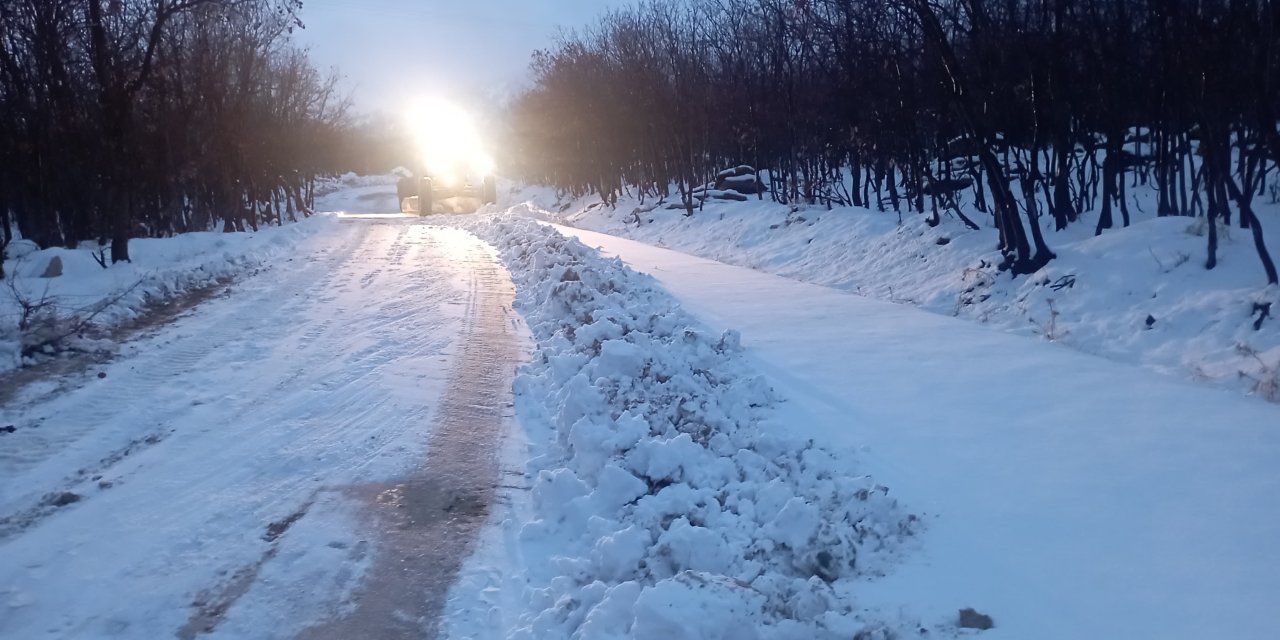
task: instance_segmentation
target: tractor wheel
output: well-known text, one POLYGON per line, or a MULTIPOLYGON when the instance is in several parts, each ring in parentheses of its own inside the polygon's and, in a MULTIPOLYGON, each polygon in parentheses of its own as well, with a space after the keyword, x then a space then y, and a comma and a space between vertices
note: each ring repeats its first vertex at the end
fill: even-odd
POLYGON ((431 178, 427 177, 422 177, 419 182, 418 195, 418 211, 419 215, 428 215, 432 213, 433 207, 433 182, 431 178))
POLYGON ((496 187, 496 181, 494 177, 489 176, 484 178, 483 183, 483 202, 486 204, 493 204, 497 202, 496 187))

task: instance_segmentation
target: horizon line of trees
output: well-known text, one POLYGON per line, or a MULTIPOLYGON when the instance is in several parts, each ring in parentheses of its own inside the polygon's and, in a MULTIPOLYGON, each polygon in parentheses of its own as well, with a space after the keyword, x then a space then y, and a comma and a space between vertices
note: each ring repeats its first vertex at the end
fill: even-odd
POLYGON ((1219 223, 1249 229, 1269 284, 1278 280, 1254 207, 1255 198, 1269 192, 1280 160, 1280 3, 1267 0, 648 0, 605 14, 591 29, 563 35, 554 47, 534 55, 532 85, 510 105, 513 167, 525 178, 579 195, 596 192, 608 203, 633 187, 642 198, 679 198, 689 216, 699 207, 694 193, 725 167, 746 163, 770 177, 769 197, 779 202, 863 206, 917 212, 936 225, 943 210, 974 226, 957 205, 962 196, 991 218, 1007 268, 1016 275, 1034 272, 1055 257, 1042 232, 1042 219, 1061 231, 1096 210, 1095 234, 1131 220, 1128 193, 1137 186, 1156 190, 1157 214, 1207 217, 1206 268, 1216 266, 1219 223))
POLYGON ((315 176, 335 172, 349 127, 350 99, 339 90, 337 75, 319 72, 291 39, 302 0, 6 0, 0 3, 0 257, 15 231, 41 247, 74 246, 89 239, 110 247, 110 262, 129 261, 128 238, 214 229, 238 230, 279 223, 310 211, 315 176))

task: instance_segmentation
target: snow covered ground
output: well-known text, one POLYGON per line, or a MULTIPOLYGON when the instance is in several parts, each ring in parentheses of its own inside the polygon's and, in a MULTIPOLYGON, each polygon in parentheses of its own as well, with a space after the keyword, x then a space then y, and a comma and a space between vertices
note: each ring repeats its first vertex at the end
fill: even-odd
MULTIPOLYGON (((762 267, 837 277, 837 258, 860 264, 841 289, 819 286, 591 232, 536 224, 554 214, 528 205, 467 217, 328 216, 260 236, 216 234, 231 255, 253 255, 260 238, 287 237, 266 268, 150 336, 128 343, 114 361, 59 389, 38 384, 1 409, 0 488, 0 638, 199 637, 327 637, 315 623, 355 613, 405 534, 377 514, 401 503, 353 499, 402 482, 431 452, 476 291, 476 264, 495 259, 473 233, 493 246, 514 280, 516 317, 496 315, 530 341, 530 355, 515 377, 515 422, 496 452, 504 471, 484 530, 444 608, 443 635, 454 638, 880 638, 972 636, 988 638, 1273 638, 1280 627, 1280 519, 1271 506, 1280 489, 1280 407, 1238 393, 1157 374, 1135 363, 1180 368, 1150 354, 1195 343, 1182 329, 1107 360, 1045 341, 1013 320, 1019 294, 1033 311, 1039 290, 1089 294, 1060 308, 1078 310, 1100 346, 1124 342, 1106 316, 1127 314, 1146 290, 1123 295, 1100 284, 1118 267, 1103 242, 1139 243, 1125 232, 1056 246, 1078 284, 1056 289, 1006 277, 975 291, 1005 301, 989 308, 991 328, 849 293, 851 287, 943 311, 951 269, 981 254, 989 238, 835 212, 788 216, 750 204, 689 220, 645 222, 702 251, 760 257, 762 267), (871 245, 921 250, 876 263, 874 248, 827 238, 853 229, 881 233, 871 245), (957 611, 967 606, 994 617, 994 630, 958 631, 957 611), (873 265, 903 277, 890 294, 887 279, 873 265), (966 245, 978 253, 939 258, 966 245), (732 250, 720 236, 744 239, 732 250)), ((1176 279, 1151 276, 1163 314, 1146 334, 1211 313, 1201 296, 1269 295, 1247 281, 1198 281, 1189 264, 1171 267, 1176 279)), ((325 196, 325 208, 374 213, 394 210, 394 183, 350 177, 325 196)), ((412 603, 387 614, 398 625, 433 626, 412 603)), ((1202 332, 1211 347, 1237 334, 1222 321, 1202 332)), ((589 213, 592 224, 623 224, 603 213, 589 213)), ((1264 357, 1274 347, 1248 333, 1264 357)))
POLYGON ((34 354, 38 358, 69 348, 79 350, 112 349, 111 343, 99 339, 108 331, 138 317, 151 305, 171 300, 187 292, 248 273, 272 263, 286 262, 300 244, 321 233, 336 219, 329 217, 313 217, 297 224, 263 228, 257 232, 228 234, 219 232, 190 233, 164 239, 136 239, 129 242, 132 262, 113 265, 105 269, 95 260, 96 246, 75 249, 55 248, 37 251, 31 243, 19 240, 9 247, 5 270, 8 280, 0 285, 0 374, 12 370, 23 364, 24 333, 28 341, 37 339, 44 325, 55 331, 75 317, 89 319, 97 332, 75 334, 61 345, 34 354), (21 301, 46 306, 30 318, 33 331, 18 331, 23 312, 21 301), (55 258, 62 263, 60 276, 48 278, 41 277, 55 258))
MULTIPOLYGON (((298 248, 338 219, 324 214, 280 227, 262 227, 259 231, 239 233, 196 232, 163 239, 141 238, 130 241, 131 262, 102 267, 100 250, 92 242, 76 249, 54 248, 39 251, 33 243, 19 239, 8 247, 4 268, 7 278, 0 286, 0 374, 31 364, 79 351, 111 352, 114 348, 109 332, 139 318, 150 308, 220 282, 225 283, 270 265, 289 261, 298 248), (67 336, 24 357, 23 353, 52 335, 67 336), (57 277, 43 277, 55 259, 61 264, 57 277), (40 307, 29 313, 24 307, 40 307)), ((317 209, 321 211, 390 212, 399 211, 395 190, 395 176, 359 176, 350 174, 318 183, 317 209)))
POLYGON ((657 279, 688 311, 714 329, 735 328, 750 360, 786 401, 779 418, 799 434, 831 447, 860 446, 862 467, 925 520, 920 550, 883 577, 858 588, 861 605, 909 612, 928 623, 955 620, 955 610, 969 605, 995 617, 996 627, 983 638, 1271 638, 1280 626, 1280 578, 1273 569, 1280 564, 1280 518, 1271 506, 1280 487, 1280 407, 1231 392, 1175 380, 1138 368, 951 318, 586 231, 565 230, 657 279))
MULTIPOLYGON (((547 190, 534 188, 519 194, 541 209, 556 211, 551 217, 572 226, 611 233, 717 260, 973 320, 1022 335, 1039 336, 1083 351, 1124 362, 1139 363, 1181 379, 1194 379, 1280 401, 1280 289, 1268 286, 1248 232, 1222 227, 1218 267, 1205 271, 1204 220, 1154 217, 1150 191, 1136 188, 1135 225, 1093 236, 1095 213, 1088 213, 1063 233, 1046 230, 1047 240, 1059 257, 1035 275, 1015 279, 997 272, 996 233, 988 224, 974 232, 944 213, 940 226, 928 227, 923 216, 854 208, 789 207, 769 202, 712 202, 689 218, 682 210, 650 209, 625 198, 616 208, 589 206, 591 199, 561 204, 547 190)), ((1274 252, 1280 251, 1280 207, 1263 204, 1258 211, 1274 252)), ((975 221, 990 222, 978 212, 968 212, 975 221)))
MULTIPOLYGON (((561 228, 655 279, 626 275, 570 242, 548 255, 524 222, 503 221, 480 233, 500 246, 512 272, 549 271, 552 278, 517 277, 520 307, 529 319, 539 350, 519 378, 524 447, 507 451, 511 458, 531 457, 539 476, 532 499, 515 490, 454 594, 450 637, 561 637, 650 637, 639 617, 683 620, 659 633, 678 637, 743 637, 725 618, 751 618, 761 637, 826 637, 825 620, 853 623, 840 631, 877 629, 904 635, 956 635, 957 610, 970 606, 994 617, 996 627, 981 634, 989 638, 1201 637, 1270 638, 1280 626, 1280 580, 1272 569, 1280 564, 1280 520, 1269 506, 1280 487, 1280 409, 1265 402, 1080 353, 1046 342, 863 297, 589 232, 561 228), (645 498, 604 515, 594 526, 580 523, 610 491, 578 469, 580 450, 593 470, 610 458, 630 477, 637 474, 628 452, 580 445, 573 440, 594 407, 594 423, 619 424, 603 436, 630 441, 626 418, 614 406, 618 362, 637 364, 604 346, 614 334, 577 336, 603 316, 611 327, 676 316, 696 324, 704 342, 732 330, 733 368, 759 377, 769 388, 764 431, 782 431, 832 453, 850 477, 872 476, 919 518, 906 547, 891 545, 873 574, 835 580, 819 608, 773 609, 765 588, 754 602, 711 578, 688 581, 631 570, 636 558, 662 552, 662 533, 641 537, 632 556, 618 550, 618 528, 632 524, 645 498), (628 299, 638 284, 664 302, 655 314, 652 303, 601 304, 611 296, 628 299), (570 290, 583 317, 572 323, 553 312, 570 290), (603 364, 606 378, 591 388, 561 381, 596 377, 603 364), (546 500, 560 477, 573 473, 559 500, 546 500), (615 558, 629 559, 623 574, 612 573, 615 558), (568 523, 578 535, 560 533, 568 523)), ((713 534, 703 541, 688 562, 712 561, 721 545, 713 534)), ((749 535, 769 541, 775 530, 757 523, 749 535)), ((901 506, 875 517, 882 524, 901 520, 901 506)), ((548 211, 520 206, 516 215, 546 219, 548 211)), ((645 362, 668 362, 666 346, 645 362)))

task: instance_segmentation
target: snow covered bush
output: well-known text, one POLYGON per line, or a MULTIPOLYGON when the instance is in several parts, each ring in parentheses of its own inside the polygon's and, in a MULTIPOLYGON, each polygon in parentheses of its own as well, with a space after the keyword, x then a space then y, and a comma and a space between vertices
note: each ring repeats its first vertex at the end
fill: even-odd
POLYGON ((516 380, 517 408, 526 429, 546 428, 547 447, 532 461, 534 521, 525 525, 520 536, 528 567, 528 612, 514 638, 847 638, 880 625, 855 609, 849 590, 855 578, 882 573, 919 523, 869 477, 855 473, 848 457, 791 436, 770 417, 778 397, 743 357, 737 334, 710 335, 652 280, 529 218, 508 215, 464 223, 498 247, 517 284, 517 305, 533 332, 537 349, 516 380))
POLYGON ((84 334, 94 327, 95 320, 131 294, 141 281, 120 290, 111 292, 87 306, 77 307, 70 305, 58 296, 52 295, 48 283, 42 289, 24 287, 15 275, 4 280, 0 301, 0 344, 9 343, 0 349, 11 353, 25 362, 38 355, 95 348, 96 340, 86 340, 84 334))

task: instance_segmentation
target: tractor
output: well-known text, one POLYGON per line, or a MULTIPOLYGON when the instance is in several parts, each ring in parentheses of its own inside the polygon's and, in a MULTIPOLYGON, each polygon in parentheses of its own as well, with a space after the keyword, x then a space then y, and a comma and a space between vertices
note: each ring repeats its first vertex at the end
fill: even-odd
POLYGON ((401 178, 397 189, 402 212, 414 212, 424 216, 438 210, 455 213, 477 210, 482 205, 495 203, 497 199, 493 160, 471 116, 455 105, 437 100, 418 104, 409 112, 410 128, 414 132, 421 156, 420 169, 415 176, 401 178))

